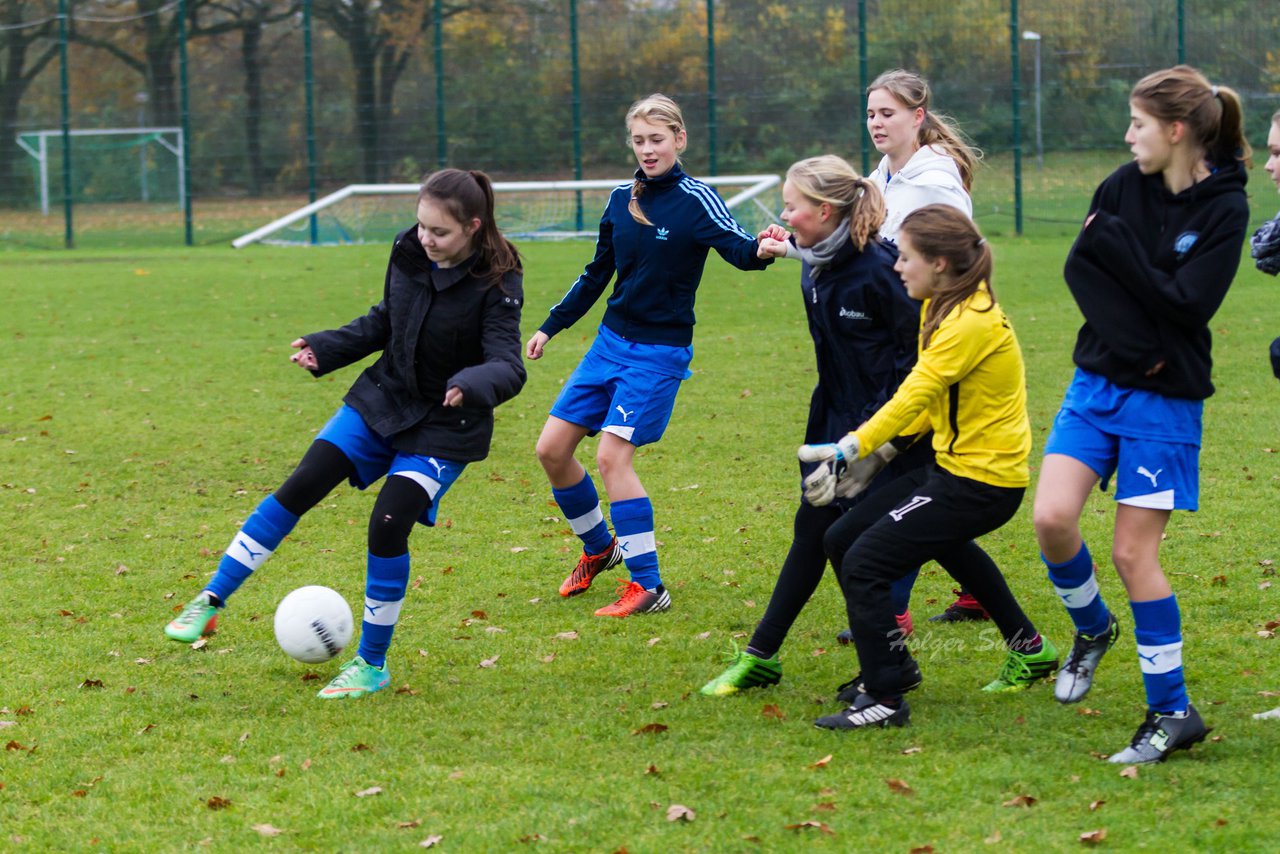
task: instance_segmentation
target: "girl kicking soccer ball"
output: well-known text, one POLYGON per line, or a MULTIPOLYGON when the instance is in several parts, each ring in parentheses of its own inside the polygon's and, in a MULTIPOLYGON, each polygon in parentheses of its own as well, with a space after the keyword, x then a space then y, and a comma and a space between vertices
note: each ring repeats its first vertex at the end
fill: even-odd
POLYGON ((253 511, 225 553, 212 580, 164 629, 169 638, 189 644, 213 629, 219 612, 242 583, 267 560, 303 515, 346 479, 362 490, 386 475, 369 521, 364 615, 358 653, 318 695, 326 700, 360 697, 386 687, 391 681, 385 659, 410 578, 408 538, 416 523, 434 525, 440 501, 468 464, 487 457, 494 427, 493 408, 519 393, 526 378, 520 355, 521 267, 516 248, 497 230, 492 187, 484 173, 447 169, 430 175, 419 192, 416 225, 396 237, 386 270, 383 299, 366 314, 338 329, 306 335, 294 341, 292 361, 318 378, 381 351, 379 358, 359 375, 332 419, 323 427, 291 476, 253 511))
POLYGON ((1003 526, 1017 511, 1029 481, 1027 460, 1031 446, 1022 355, 1011 324, 997 303, 991 287, 991 250, 969 218, 953 207, 934 204, 919 209, 904 218, 898 236, 899 258, 896 267, 911 297, 924 301, 917 362, 891 399, 860 427, 832 444, 801 446, 799 459, 820 464, 806 480, 806 500, 821 505, 860 486, 869 473, 877 471, 873 453, 895 437, 932 430, 936 464, 913 470, 868 495, 828 529, 823 545, 838 574, 862 671, 850 707, 815 721, 821 728, 846 729, 905 725, 911 714, 903 694, 921 684, 921 674, 896 624, 890 586, 928 560, 936 560, 983 602, 1003 637, 1008 652, 1000 673, 983 690, 990 692, 1018 691, 1051 674, 1058 665, 1057 650, 1026 617, 993 560, 974 540, 1003 526))

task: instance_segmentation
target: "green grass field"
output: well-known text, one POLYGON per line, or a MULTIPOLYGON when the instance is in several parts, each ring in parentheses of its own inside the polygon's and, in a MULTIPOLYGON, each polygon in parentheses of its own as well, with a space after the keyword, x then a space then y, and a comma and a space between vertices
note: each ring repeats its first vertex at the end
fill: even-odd
MULTIPOLYGON (((270 623, 275 603, 293 587, 322 582, 361 602, 369 495, 342 487, 309 516, 237 597, 202 650, 164 640, 161 627, 206 580, 241 519, 285 477, 356 375, 355 368, 316 382, 287 362, 291 338, 361 315, 380 293, 385 248, 231 250, 219 248, 4 253, 0 355, 0 663, 0 850, 410 850, 431 840, 446 851, 1079 850, 1081 834, 1105 831, 1104 849, 1272 851, 1280 828, 1266 771, 1280 756, 1280 723, 1250 717, 1280 703, 1275 639, 1260 636, 1280 615, 1274 572, 1278 463, 1277 388, 1265 356, 1274 325, 1275 282, 1245 265, 1214 325, 1217 393, 1207 406, 1201 512, 1174 516, 1163 555, 1182 607, 1191 695, 1215 730, 1209 742, 1130 779, 1097 757, 1125 745, 1145 707, 1122 590, 1107 568, 1102 589, 1126 625, 1093 693, 1081 707, 1059 707, 1043 684, 1017 697, 981 694, 1002 660, 988 627, 935 628, 923 620, 951 600, 951 581, 930 565, 916 588, 917 650, 925 675, 910 729, 834 735, 811 726, 856 666, 852 652, 833 643, 844 614, 836 584, 826 580, 787 641, 782 685, 715 701, 696 692, 761 615, 787 544, 798 488, 794 457, 815 372, 792 263, 745 275, 714 259, 701 289, 694 369, 665 440, 640 452, 636 464, 655 502, 671 612, 608 623, 590 613, 612 597, 609 579, 572 602, 555 595, 578 547, 554 506, 532 449, 551 400, 595 331, 587 320, 556 338, 520 396, 500 409, 492 457, 471 467, 442 506, 443 525, 413 535, 414 577, 389 660, 393 688, 361 701, 321 702, 313 697, 337 664, 302 666, 277 651, 270 623), (693 820, 668 820, 675 805, 693 811, 693 820)), ((1077 313, 1060 278, 1065 238, 996 238, 997 290, 1023 342, 1037 455, 1067 380, 1077 313)), ((1037 558, 1028 500, 1013 522, 986 540, 1032 618, 1062 647, 1072 631, 1037 558)), ((526 335, 588 259, 589 243, 526 245, 526 335)), ((1112 507, 1098 495, 1083 520, 1094 554, 1106 563, 1112 507)))

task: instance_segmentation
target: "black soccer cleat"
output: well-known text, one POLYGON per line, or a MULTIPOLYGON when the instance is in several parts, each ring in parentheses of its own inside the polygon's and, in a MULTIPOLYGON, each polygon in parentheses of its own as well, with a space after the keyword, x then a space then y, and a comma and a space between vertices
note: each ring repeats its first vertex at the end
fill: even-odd
POLYGON ((1130 765, 1143 764, 1152 764, 1164 761, 1176 750, 1187 749, 1200 742, 1211 732, 1194 706, 1188 704, 1186 712, 1176 715, 1148 711, 1145 720, 1139 727, 1128 747, 1109 757, 1108 762, 1130 765))
MULTIPOLYGON (((914 658, 908 656, 900 667, 899 684, 897 688, 898 693, 903 694, 919 687, 923 683, 922 674, 918 665, 914 658)), ((867 696, 861 671, 849 681, 841 684, 837 690, 836 701, 846 704, 853 704, 859 696, 867 696)))
POLYGON ((815 721, 815 727, 834 730, 843 730, 867 728, 901 727, 909 724, 910 714, 909 706, 905 700, 899 700, 899 705, 891 706, 876 700, 865 694, 860 694, 851 706, 837 713, 820 718, 815 721))

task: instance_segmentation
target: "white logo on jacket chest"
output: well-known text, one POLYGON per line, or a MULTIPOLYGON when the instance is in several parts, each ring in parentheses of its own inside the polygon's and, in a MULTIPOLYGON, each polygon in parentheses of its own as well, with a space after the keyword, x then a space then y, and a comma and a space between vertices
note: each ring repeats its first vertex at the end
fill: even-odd
POLYGON ((669 230, 665 228, 659 227, 656 233, 656 239, 661 240, 668 240, 669 230))
POLYGON ((857 320, 870 320, 869 315, 857 310, 852 310, 841 307, 839 310, 839 317, 846 319, 857 320))

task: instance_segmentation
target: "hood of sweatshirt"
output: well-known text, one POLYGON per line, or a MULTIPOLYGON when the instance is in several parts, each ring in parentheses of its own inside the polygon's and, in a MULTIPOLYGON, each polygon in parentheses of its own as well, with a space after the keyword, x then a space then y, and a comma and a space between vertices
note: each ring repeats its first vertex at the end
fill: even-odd
POLYGON ((902 169, 896 173, 890 173, 888 156, 883 157, 877 169, 885 178, 887 183, 900 182, 918 185, 944 185, 963 184, 959 170, 954 159, 950 156, 930 146, 924 146, 917 150, 902 169))

